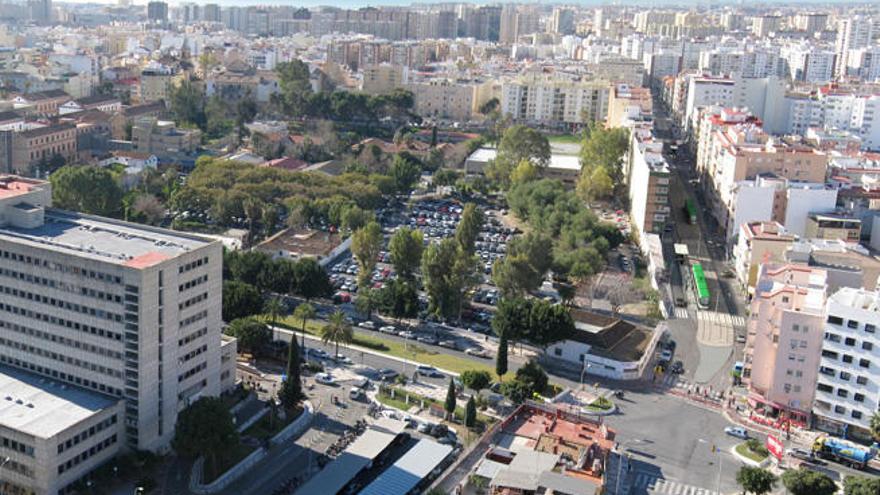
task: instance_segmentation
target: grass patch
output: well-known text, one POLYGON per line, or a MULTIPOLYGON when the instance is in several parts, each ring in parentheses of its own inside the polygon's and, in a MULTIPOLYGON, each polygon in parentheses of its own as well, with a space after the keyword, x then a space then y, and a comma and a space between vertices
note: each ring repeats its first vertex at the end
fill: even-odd
POLYGON ((303 410, 301 405, 298 405, 296 409, 291 413, 286 415, 286 419, 282 419, 276 415, 278 414, 271 411, 265 415, 259 420, 244 431, 241 435, 256 438, 262 441, 269 439, 278 433, 300 415, 303 410))
POLYGON ((609 399, 603 397, 599 397, 591 403, 586 406, 586 409, 601 412, 612 410, 613 404, 609 399))
MULTIPOLYGON (((435 404, 441 404, 441 402, 434 399, 410 392, 404 389, 396 387, 381 386, 376 397, 378 401, 384 405, 406 411, 414 405, 420 405, 423 400, 426 409, 435 404), (394 390, 394 398, 391 397, 391 390, 394 390), (409 405, 406 401, 406 397, 409 397, 409 405)), ((466 401, 459 399, 454 414, 454 420, 458 425, 463 425, 466 401)), ((476 421, 477 422, 476 429, 480 431, 495 422, 494 418, 484 415, 478 411, 476 421)))
POLYGON ((768 450, 756 439, 751 439, 747 441, 739 444, 734 448, 738 454, 749 459, 759 463, 765 460, 769 454, 768 450))
MULTIPOLYGON (((359 346, 382 352, 386 354, 415 361, 460 374, 467 370, 479 370, 486 371, 494 376, 494 367, 487 363, 476 362, 470 359, 439 352, 430 348, 412 343, 405 345, 401 342, 382 337, 381 334, 375 335, 367 335, 361 329, 355 329, 355 336, 353 344, 359 346)), ((301 322, 289 316, 278 320, 278 326, 290 329, 298 333, 301 328, 301 322)), ((324 324, 317 320, 307 322, 306 329, 307 333, 315 336, 319 335, 319 330, 324 324)))

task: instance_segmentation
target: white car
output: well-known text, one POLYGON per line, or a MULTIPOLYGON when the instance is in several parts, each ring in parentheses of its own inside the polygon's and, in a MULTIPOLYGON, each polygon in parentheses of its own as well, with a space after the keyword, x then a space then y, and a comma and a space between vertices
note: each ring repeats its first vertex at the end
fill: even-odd
POLYGON ((375 330, 376 328, 375 323, 371 321, 364 321, 359 323, 358 322, 358 327, 370 330, 375 330))
POLYGON ((749 435, 748 430, 740 426, 729 426, 724 428, 724 432, 728 435, 743 439, 748 439, 749 435))
POLYGON ((315 375, 315 382, 327 385, 331 385, 335 383, 332 374, 322 372, 315 375))
POLYGON ((420 375, 430 377, 443 377, 444 375, 435 368, 431 366, 421 365, 417 367, 416 372, 420 375))
POLYGON ((402 331, 397 334, 400 338, 411 339, 415 338, 415 334, 413 332, 409 331, 402 331))
POLYGON ((385 334, 393 335, 397 334, 397 330, 394 326, 388 325, 387 326, 383 326, 379 328, 379 332, 385 334))
POLYGON ((334 359, 335 362, 343 364, 352 364, 352 360, 348 357, 344 355, 340 354, 337 354, 334 359))
POLYGON ((466 354, 476 357, 484 358, 488 358, 490 357, 488 352, 481 348, 473 347, 465 350, 466 354))

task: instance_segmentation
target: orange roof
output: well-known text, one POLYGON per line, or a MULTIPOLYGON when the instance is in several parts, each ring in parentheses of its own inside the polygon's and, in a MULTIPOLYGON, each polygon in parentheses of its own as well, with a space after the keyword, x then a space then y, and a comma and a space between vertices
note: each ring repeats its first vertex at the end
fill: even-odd
POLYGON ((124 265, 133 268, 142 269, 150 267, 160 263, 171 258, 168 255, 157 252, 150 252, 145 254, 135 257, 127 261, 124 265))
POLYGON ((0 186, 0 199, 4 199, 14 197, 29 192, 33 186, 25 181, 13 180, 5 184, 5 186, 0 186))

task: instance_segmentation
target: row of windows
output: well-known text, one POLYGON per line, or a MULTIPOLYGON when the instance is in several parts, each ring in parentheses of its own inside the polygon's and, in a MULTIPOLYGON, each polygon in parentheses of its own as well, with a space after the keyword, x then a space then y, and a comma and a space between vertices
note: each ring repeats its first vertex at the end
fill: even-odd
POLYGON ((208 330, 206 326, 196 331, 179 340, 179 347, 182 347, 191 342, 207 334, 208 330))
POLYGON ((202 345, 180 357, 178 361, 182 364, 190 360, 207 351, 207 345, 202 345))
POLYGON ((16 349, 24 352, 69 364, 84 369, 100 373, 106 375, 118 378, 122 378, 122 373, 116 370, 61 354, 53 352, 37 347, 25 344, 17 341, 13 341, 0 337, 0 345, 16 349))
POLYGON ((13 260, 24 263, 42 267, 87 278, 119 284, 122 284, 122 277, 98 271, 84 269, 78 266, 66 265, 51 261, 46 260, 28 255, 23 255, 16 253, 3 250, 0 250, 0 257, 13 260))
POLYGON ((182 328, 192 324, 205 318, 207 318, 207 314, 208 314, 207 310, 203 310, 190 316, 190 317, 181 320, 179 324, 179 328, 182 328))
MULTIPOLYGON (((827 319, 828 323, 841 326, 844 324, 844 319, 841 317, 833 315, 829 315, 827 319)), ((853 320, 846 320, 846 327, 852 329, 859 329, 860 325, 859 321, 853 320)), ((875 325, 871 324, 865 324, 863 330, 867 333, 875 333, 876 329, 875 325)))
POLYGON ((45 368, 28 361, 23 361, 17 358, 11 357, 0 353, 0 363, 7 364, 19 368, 29 370, 36 373, 70 383, 85 387, 108 394, 115 396, 122 396, 122 390, 105 384, 82 378, 78 376, 60 372, 56 369, 52 368, 45 368))
POLYGON ((188 378, 194 375, 207 368, 206 362, 202 362, 179 376, 178 378, 178 382, 182 382, 188 378))
POLYGON ((117 442, 117 435, 115 433, 103 441, 93 446, 67 461, 63 464, 59 465, 57 469, 59 475, 100 452, 117 442))
POLYGON ((82 286, 78 286, 40 276, 24 273, 4 268, 0 270, 0 275, 31 283, 49 287, 68 292, 98 299, 104 301, 119 303, 123 302, 121 296, 101 291, 96 290, 82 286))
POLYGON ((180 285, 179 286, 179 292, 183 292, 189 289, 197 286, 207 282, 208 278, 207 274, 200 276, 193 279, 180 285))
POLYGON ((81 442, 117 423, 117 415, 115 414, 79 433, 68 439, 63 443, 59 443, 57 447, 57 453, 60 454, 66 450, 71 448, 77 445, 81 442))
MULTIPOLYGON (((851 347, 855 347, 857 343, 856 339, 852 337, 842 337, 841 335, 830 332, 826 332, 824 337, 826 341, 837 343, 842 343, 847 346, 851 347)), ((869 351, 873 350, 873 343, 866 340, 863 340, 861 346, 863 350, 869 351)))
POLYGON ((107 311, 73 303, 66 301, 9 287, 4 286, 0 286, 0 292, 24 299, 79 313, 86 314, 94 317, 118 322, 122 322, 122 315, 107 311))
POLYGON ((2 436, 2 444, 3 448, 15 451, 16 452, 24 454, 30 457, 34 457, 34 447, 30 445, 8 438, 2 436))
POLYGON ((0 465, 5 469, 15 472, 29 478, 34 478, 35 476, 34 470, 30 467, 18 462, 11 460, 4 460, 0 465))
POLYGON ((207 265, 209 261, 209 257, 203 257, 186 264, 179 266, 179 273, 181 274, 202 266, 207 265))
POLYGON ((53 324, 64 327, 117 341, 122 341, 122 335, 118 333, 66 319, 53 316, 43 313, 36 312, 29 309, 22 308, 0 302, 0 310, 25 317, 53 324))
POLYGON ((6 328, 15 332, 36 337, 41 339, 59 343, 66 346, 84 350, 92 353, 117 359, 122 359, 122 353, 83 342, 79 340, 71 339, 60 336, 53 333, 45 332, 16 324, 2 320, 0 320, 0 328, 6 328))
MULTIPOLYGON (((839 359, 844 363, 854 363, 854 357, 848 354, 844 354, 841 356, 836 352, 825 349, 821 352, 823 357, 835 360, 839 359)), ((871 365, 871 361, 862 357, 859 361, 859 366, 863 368, 869 369, 871 365)))
POLYGON ((207 292, 194 296, 194 297, 179 303, 179 310, 182 310, 200 302, 207 300, 208 296, 207 292))

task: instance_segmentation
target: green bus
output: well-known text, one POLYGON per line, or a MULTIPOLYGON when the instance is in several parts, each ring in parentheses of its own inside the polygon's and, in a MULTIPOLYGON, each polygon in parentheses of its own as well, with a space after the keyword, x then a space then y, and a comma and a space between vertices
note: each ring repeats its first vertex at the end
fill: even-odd
POLYGON ((695 293, 698 306, 704 309, 708 308, 710 301, 710 295, 704 273, 703 268, 700 263, 692 263, 692 271, 695 293))
POLYGON ((686 199, 685 208, 685 212, 687 219, 688 223, 692 225, 696 224, 697 220, 697 210, 693 199, 686 199))

